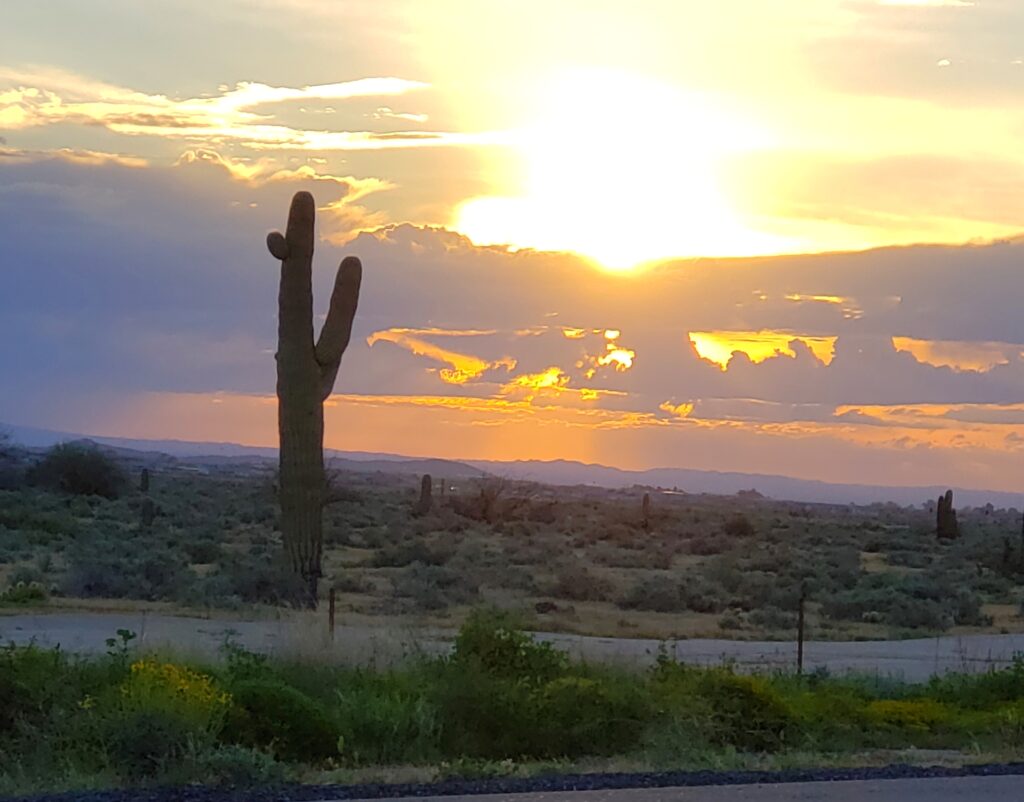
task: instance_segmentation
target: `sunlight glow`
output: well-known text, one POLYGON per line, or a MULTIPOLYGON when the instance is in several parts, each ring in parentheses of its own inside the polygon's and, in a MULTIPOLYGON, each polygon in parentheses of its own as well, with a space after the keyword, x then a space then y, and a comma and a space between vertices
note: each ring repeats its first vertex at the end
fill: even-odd
POLYGON ((529 171, 522 194, 517 197, 475 197, 459 206, 454 227, 476 243, 579 253, 610 269, 627 269, 650 261, 676 256, 754 255, 780 252, 791 246, 791 240, 754 231, 744 225, 723 194, 717 173, 725 156, 771 145, 771 137, 757 126, 722 109, 709 97, 687 92, 640 75, 608 70, 589 69, 566 72, 548 82, 547 111, 543 119, 516 137, 529 171))

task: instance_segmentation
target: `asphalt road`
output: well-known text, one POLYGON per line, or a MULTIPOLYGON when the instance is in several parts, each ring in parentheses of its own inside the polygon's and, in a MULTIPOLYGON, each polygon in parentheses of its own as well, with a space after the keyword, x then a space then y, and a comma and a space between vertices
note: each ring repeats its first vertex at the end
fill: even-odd
MULTIPOLYGON (((107 649, 105 641, 121 628, 136 632, 139 646, 155 649, 169 647, 179 652, 211 655, 229 638, 254 651, 355 662, 387 662, 414 651, 437 652, 447 649, 450 633, 404 628, 338 626, 333 642, 326 638, 326 624, 285 617, 279 620, 231 621, 133 613, 59 613, 0 616, 0 642, 35 643, 77 653, 100 653, 107 649)), ((1016 654, 1024 652, 1024 635, 979 635, 894 641, 814 642, 805 643, 805 669, 825 667, 837 674, 852 671, 897 676, 913 681, 927 680, 930 676, 951 671, 975 672, 1008 665, 1016 654)), ((787 668, 796 665, 794 643, 691 639, 668 643, 669 651, 683 662, 710 665, 732 660, 740 668, 787 668)), ((538 635, 584 659, 647 664, 656 656, 660 642, 652 640, 587 637, 561 634, 538 635)))
POLYGON ((1017 776, 999 777, 822 782, 682 788, 562 792, 527 794, 444 797, 419 797, 416 802, 818 802, 990 802, 1022 802, 1024 798, 1024 777, 1017 776))

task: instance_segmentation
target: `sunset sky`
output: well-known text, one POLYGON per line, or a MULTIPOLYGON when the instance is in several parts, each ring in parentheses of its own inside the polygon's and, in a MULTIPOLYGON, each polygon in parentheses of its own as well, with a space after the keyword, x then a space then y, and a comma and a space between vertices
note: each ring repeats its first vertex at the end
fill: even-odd
POLYGON ((292 192, 309 189, 319 203, 316 309, 322 314, 340 256, 358 254, 366 274, 355 334, 326 413, 328 447, 453 458, 584 460, 630 468, 669 466, 771 473, 841 482, 952 485, 1024 492, 1024 4, 1016 0, 632 0, 433 0, 11 0, 0 13, 0 422, 101 435, 275 444, 274 368, 277 262, 265 251, 264 234, 282 226, 292 192))

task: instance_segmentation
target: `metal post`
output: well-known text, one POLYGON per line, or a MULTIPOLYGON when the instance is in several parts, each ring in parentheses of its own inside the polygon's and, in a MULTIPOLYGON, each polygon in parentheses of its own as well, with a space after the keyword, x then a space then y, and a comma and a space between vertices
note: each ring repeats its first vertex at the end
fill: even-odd
POLYGON ((797 667, 797 673, 800 677, 803 673, 804 653, 805 617, 806 586, 802 586, 799 602, 798 619, 797 667))
POLYGON ((335 628, 336 593, 335 588, 331 586, 329 593, 329 606, 328 610, 329 626, 329 636, 332 642, 334 640, 335 628))

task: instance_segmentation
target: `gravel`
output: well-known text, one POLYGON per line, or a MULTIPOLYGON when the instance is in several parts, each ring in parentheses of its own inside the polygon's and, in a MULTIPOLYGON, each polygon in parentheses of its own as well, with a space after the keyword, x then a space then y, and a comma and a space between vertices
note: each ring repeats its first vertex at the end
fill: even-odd
POLYGON ((382 784, 335 786, 296 785, 239 789, 212 788, 199 786, 109 791, 87 791, 12 798, 0 798, 0 802, 24 801, 41 802, 322 802, 328 800, 388 799, 404 797, 424 797, 655 788, 899 779, 930 779, 1024 775, 1024 763, 967 766, 958 768, 897 765, 880 768, 805 770, 790 770, 778 772, 735 771, 731 772, 703 771, 678 772, 556 775, 527 778, 498 778, 479 780, 452 780, 423 784, 382 784))

